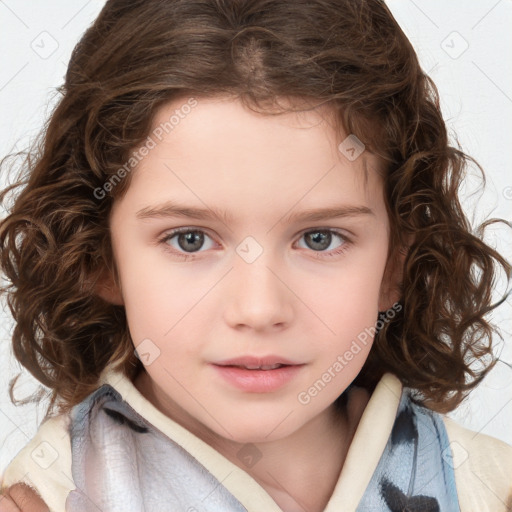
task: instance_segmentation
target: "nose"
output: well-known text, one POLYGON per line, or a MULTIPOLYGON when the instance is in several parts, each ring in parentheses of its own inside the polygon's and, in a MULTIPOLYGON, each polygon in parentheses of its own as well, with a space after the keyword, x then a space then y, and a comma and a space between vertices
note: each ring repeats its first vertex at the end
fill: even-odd
POLYGON ((293 294, 286 284, 286 280, 275 264, 263 254, 256 261, 249 263, 240 258, 235 261, 233 270, 229 273, 228 292, 229 299, 226 304, 224 313, 226 322, 232 327, 238 329, 251 329, 257 331, 283 329, 290 325, 293 314, 292 298, 293 294))

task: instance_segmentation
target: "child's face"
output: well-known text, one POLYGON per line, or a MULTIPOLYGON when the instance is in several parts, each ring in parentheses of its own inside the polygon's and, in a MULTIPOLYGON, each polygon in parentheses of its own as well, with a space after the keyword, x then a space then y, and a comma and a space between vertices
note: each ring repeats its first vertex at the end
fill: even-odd
MULTIPOLYGON (((153 134, 155 145, 138 165, 126 195, 114 205, 111 218, 112 241, 130 332, 135 347, 139 345, 151 380, 152 398, 167 414, 193 430, 207 428, 219 435, 240 442, 271 440, 288 436, 317 416, 332 413, 331 405, 358 374, 371 348, 371 336, 364 332, 376 324, 378 312, 392 306, 381 292, 388 249, 389 228, 381 178, 376 174, 377 159, 366 152, 352 162, 340 153, 333 129, 315 112, 271 117, 255 114, 234 100, 200 100, 160 142, 153 134), (238 370, 245 375, 233 379, 215 363, 244 356, 264 357, 269 355, 302 365, 289 370, 238 370), (189 216, 138 218, 137 213, 168 202, 184 208, 224 212, 230 220, 200 219, 189 216), (315 220, 288 220, 308 210, 339 208, 353 214, 315 220), (199 231, 162 241, 175 227, 199 231), (363 159, 369 167, 366 183, 363 159)), ((162 107, 153 127, 167 121, 186 101, 162 107)))

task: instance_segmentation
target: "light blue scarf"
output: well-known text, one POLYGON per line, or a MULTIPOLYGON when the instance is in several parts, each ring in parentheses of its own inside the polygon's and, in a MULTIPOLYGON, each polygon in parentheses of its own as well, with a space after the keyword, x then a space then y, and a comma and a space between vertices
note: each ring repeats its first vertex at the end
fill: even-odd
MULTIPOLYGON (((72 474, 77 489, 70 493, 66 502, 66 512, 247 512, 246 508, 204 467, 184 449, 153 426, 129 406, 115 389, 105 384, 72 409, 70 431, 72 454, 72 474)), ((403 388, 394 426, 379 463, 358 507, 356 512, 460 512, 457 495, 450 446, 443 422, 439 415, 414 403, 408 388, 403 388)))

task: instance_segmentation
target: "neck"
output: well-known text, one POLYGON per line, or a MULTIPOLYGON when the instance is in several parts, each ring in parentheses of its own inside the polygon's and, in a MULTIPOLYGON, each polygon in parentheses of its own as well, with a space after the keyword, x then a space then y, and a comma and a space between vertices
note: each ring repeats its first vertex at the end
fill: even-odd
POLYGON ((315 512, 324 510, 333 492, 345 459, 351 439, 345 410, 340 412, 331 407, 286 438, 266 443, 255 443, 255 447, 261 454, 261 459, 252 467, 247 468, 237 456, 240 445, 235 447, 227 439, 220 439, 215 447, 221 453, 247 472, 258 482, 280 507, 283 511, 290 512, 308 511, 315 512))

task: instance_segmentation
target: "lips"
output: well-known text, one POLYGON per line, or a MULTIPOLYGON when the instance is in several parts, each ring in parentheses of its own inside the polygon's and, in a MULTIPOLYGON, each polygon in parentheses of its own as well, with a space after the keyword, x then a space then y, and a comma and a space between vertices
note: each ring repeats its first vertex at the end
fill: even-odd
POLYGON ((236 367, 251 370, 272 370, 280 368, 284 366, 295 366, 302 363, 295 362, 283 357, 274 355, 264 356, 266 357, 245 356, 212 363, 218 366, 236 367))
POLYGON ((278 356, 271 355, 264 357, 247 356, 231 359, 219 361, 211 364, 217 374, 231 386, 248 393, 267 393, 277 391, 299 376, 303 370, 305 363, 300 363, 278 356))

